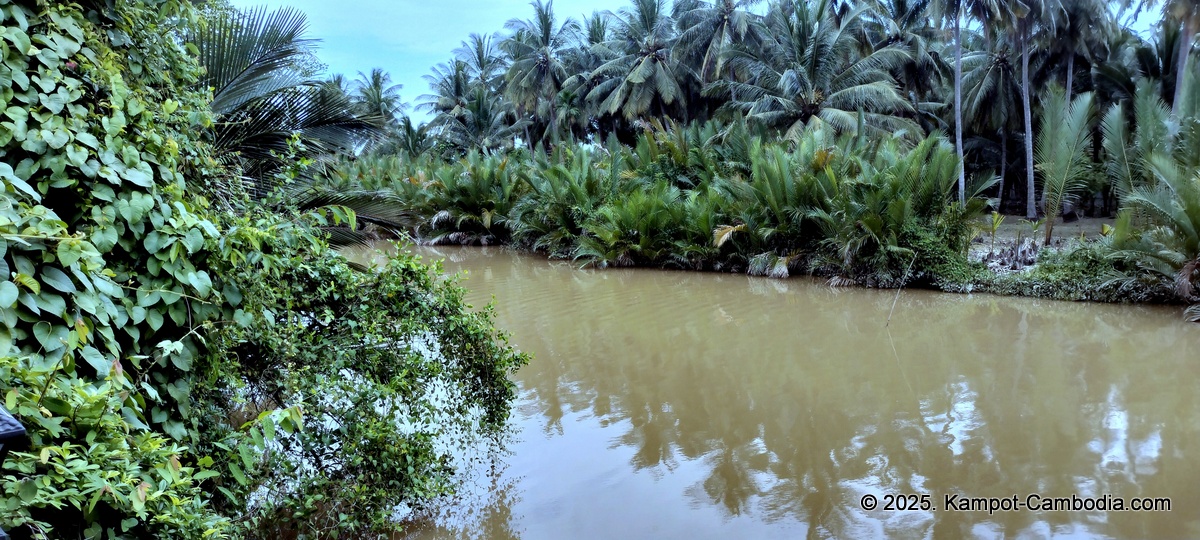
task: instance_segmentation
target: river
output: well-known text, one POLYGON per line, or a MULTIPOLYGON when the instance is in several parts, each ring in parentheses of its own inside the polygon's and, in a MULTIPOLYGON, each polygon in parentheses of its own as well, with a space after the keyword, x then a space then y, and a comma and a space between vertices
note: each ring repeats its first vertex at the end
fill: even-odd
POLYGON ((415 528, 410 537, 561 539, 706 538, 1179 538, 1200 536, 1200 384, 1200 326, 1181 322, 1176 309, 1104 305, 906 290, 900 296, 889 328, 884 326, 896 292, 826 287, 821 281, 634 269, 582 270, 573 265, 495 248, 411 248, 429 259, 444 258, 447 272, 465 271, 472 305, 496 304, 496 322, 533 361, 514 376, 521 393, 514 412, 515 439, 497 472, 474 479, 455 508, 415 528), (1132 504, 1135 498, 1165 499, 1172 509, 1155 512, 1070 510, 1083 501, 1132 504), (1067 511, 987 510, 1015 497, 1024 505, 1062 496, 1067 511), (890 496, 905 495, 903 509, 885 509, 890 496), (981 511, 958 510, 970 498, 981 511), (878 503, 874 509, 863 508, 868 495, 878 503))

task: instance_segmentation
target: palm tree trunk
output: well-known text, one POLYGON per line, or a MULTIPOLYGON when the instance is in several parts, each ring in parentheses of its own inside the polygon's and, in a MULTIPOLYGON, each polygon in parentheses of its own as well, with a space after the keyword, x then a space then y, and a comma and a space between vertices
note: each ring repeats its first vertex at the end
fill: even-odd
POLYGON ((1178 55, 1176 70, 1176 83, 1173 103, 1172 104, 1172 117, 1178 118, 1179 109, 1183 100, 1183 90, 1186 77, 1186 72, 1192 44, 1192 39, 1196 32, 1197 17, 1200 17, 1200 13, 1192 17, 1185 13, 1182 31, 1180 38, 1180 48, 1178 55))
MULTIPOLYGON (((534 149, 534 143, 531 137, 529 126, 527 123, 524 128, 524 141, 530 150, 533 151, 534 149)), ((517 118, 522 119, 525 117, 524 112, 524 107, 519 105, 516 108, 517 118)))
POLYGON ((1021 44, 1022 68, 1022 96, 1025 130, 1024 136, 1026 164, 1026 218, 1031 220, 1036 219, 1037 215, 1035 181, 1034 175, 1033 138, 1029 69, 1029 61, 1030 57, 1029 44, 1032 23, 1027 21, 1021 21, 1022 27, 1020 40, 1021 44))
POLYGON ((956 148, 960 163, 958 184, 960 204, 965 205, 965 162, 963 146, 962 111, 962 54, 960 14, 956 14, 954 22, 955 57, 955 126, 956 148))
POLYGON ((1003 207, 1005 192, 1005 180, 1007 169, 1007 128, 1005 126, 1001 128, 1001 157, 1000 164, 999 187, 999 194, 997 206, 997 211, 1002 211, 1003 207))
POLYGON ((552 147, 552 146, 558 142, 559 138, 559 127, 557 124, 557 111, 554 103, 550 103, 549 120, 549 128, 551 131, 549 141, 547 148, 548 152, 552 147))
POLYGON ((1073 75, 1075 59, 1073 46, 1069 54, 1067 65, 1066 84, 1065 91, 1066 89, 1066 102, 1070 104, 1073 96, 1073 75))

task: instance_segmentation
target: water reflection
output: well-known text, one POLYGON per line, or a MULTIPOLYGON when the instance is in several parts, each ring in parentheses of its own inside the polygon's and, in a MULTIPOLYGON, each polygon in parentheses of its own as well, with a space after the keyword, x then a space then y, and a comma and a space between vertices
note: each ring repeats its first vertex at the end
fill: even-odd
POLYGON ((485 491, 488 514, 441 521, 415 536, 556 538, 669 537, 707 538, 1008 537, 1200 537, 1200 521, 1190 509, 1198 496, 1197 467, 1188 454, 1200 446, 1200 406, 1195 393, 1200 330, 1179 322, 1171 310, 905 291, 889 328, 884 328, 893 293, 855 289, 835 290, 807 280, 769 280, 742 276, 633 270, 589 271, 495 249, 441 249, 422 252, 446 260, 448 271, 467 270, 471 299, 481 306, 496 297, 498 324, 512 333, 514 344, 536 356, 516 377, 523 391, 515 421, 522 434, 503 481, 485 491), (1028 494, 1173 498, 1174 511, 1162 513, 1110 512, 944 512, 944 495, 1001 497, 1028 494), (865 494, 932 493, 935 512, 864 511, 858 501, 865 494))

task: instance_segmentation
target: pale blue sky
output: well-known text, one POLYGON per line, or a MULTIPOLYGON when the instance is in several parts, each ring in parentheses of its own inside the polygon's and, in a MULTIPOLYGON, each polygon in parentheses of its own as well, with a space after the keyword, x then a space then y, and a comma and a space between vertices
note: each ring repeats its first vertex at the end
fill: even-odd
MULTIPOLYGON (((504 30, 504 24, 511 18, 530 19, 534 10, 526 0, 233 0, 232 5, 243 8, 265 5, 274 8, 284 5, 294 6, 309 15, 309 37, 321 40, 318 56, 329 68, 329 73, 341 73, 351 80, 375 67, 380 67, 390 73, 394 82, 403 84, 402 98, 413 105, 417 96, 428 93, 428 84, 422 79, 434 65, 448 60, 456 48, 472 33, 489 34, 504 30)), ((594 11, 615 10, 625 5, 628 0, 555 0, 554 9, 561 21, 569 16, 577 19, 594 11)), ((415 119, 424 115, 416 113, 415 119)))

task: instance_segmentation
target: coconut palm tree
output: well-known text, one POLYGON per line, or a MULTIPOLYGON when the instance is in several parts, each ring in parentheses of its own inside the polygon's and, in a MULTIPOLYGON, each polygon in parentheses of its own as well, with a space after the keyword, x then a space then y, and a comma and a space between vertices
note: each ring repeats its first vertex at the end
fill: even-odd
POLYGON ((321 83, 321 91, 325 93, 327 98, 343 98, 349 100, 352 90, 349 83, 342 74, 333 74, 321 83))
POLYGON ((916 93, 923 97, 933 93, 936 89, 943 73, 944 64, 935 50, 940 36, 930 19, 933 0, 873 0, 872 9, 864 14, 866 39, 876 49, 895 44, 906 46, 912 58, 897 71, 897 78, 905 92, 915 94, 909 100, 916 100, 916 93))
MULTIPOLYGON (((998 14, 996 0, 940 0, 939 6, 942 17, 951 23, 954 54, 954 108, 955 140, 956 148, 960 161, 965 164, 963 144, 962 84, 962 25, 964 17, 972 15, 981 16, 981 20, 986 22, 990 17, 998 14)), ((965 204, 966 194, 966 179, 965 166, 959 173, 958 187, 960 204, 965 204)))
POLYGON ((969 52, 963 59, 964 72, 963 76, 965 124, 977 130, 997 131, 1000 137, 999 205, 1003 205, 1008 158, 1007 153, 1009 128, 1018 116, 1020 87, 1015 55, 1003 37, 997 37, 985 50, 969 52))
MULTIPOLYGON (((553 11, 553 1, 534 0, 531 5, 534 9, 534 18, 527 20, 511 19, 505 26, 514 32, 513 36, 503 42, 500 46, 512 60, 507 73, 507 96, 512 101, 521 117, 532 112, 543 126, 554 126, 556 122, 556 99, 569 75, 565 63, 566 52, 572 44, 572 36, 579 31, 578 23, 569 18, 560 25, 553 11)), ((555 134, 557 130, 550 129, 548 133, 555 134)))
POLYGON ((1183 107, 1183 101, 1185 89, 1185 78, 1189 76, 1188 68, 1197 33, 1200 32, 1200 5, 1194 0, 1166 0, 1163 8, 1164 20, 1178 20, 1182 29, 1178 53, 1176 61, 1176 79, 1175 94, 1172 103, 1172 114, 1177 118, 1181 117, 1180 112, 1183 107))
POLYGON ((1064 2, 1062 16, 1057 18, 1055 27, 1047 33, 1054 37, 1047 42, 1047 52, 1052 59, 1060 64, 1065 74, 1065 89, 1068 102, 1074 95, 1076 60, 1081 57, 1090 66, 1094 53, 1107 44, 1108 35, 1112 33, 1115 21, 1107 3, 1101 0, 1075 0, 1070 2, 1064 2))
POLYGON ((230 11, 185 35, 185 41, 195 48, 205 73, 198 82, 199 86, 213 89, 213 98, 210 105, 217 118, 216 126, 207 134, 220 156, 242 167, 250 194, 263 197, 274 188, 273 173, 286 163, 279 157, 291 151, 290 140, 298 133, 305 142, 305 152, 311 157, 340 152, 348 153, 378 135, 378 128, 358 117, 344 92, 331 92, 325 83, 305 78, 299 67, 315 47, 315 41, 304 37, 308 21, 303 13, 290 7, 271 11, 260 8, 246 12, 230 11))
POLYGON ((432 73, 423 77, 428 83, 432 93, 419 96, 420 102, 416 108, 437 114, 446 114, 452 116, 459 116, 467 106, 472 91, 471 76, 468 65, 464 60, 455 59, 432 67, 432 73))
POLYGON ((529 120, 518 118, 508 103, 499 95, 492 94, 482 87, 474 87, 464 105, 456 109, 457 115, 447 112, 439 114, 430 124, 430 128, 436 137, 461 150, 480 150, 486 153, 501 149, 512 148, 515 137, 527 127, 529 120))
POLYGON ((401 116, 394 129, 390 131, 388 137, 371 149, 374 154, 386 156, 402 155, 409 159, 416 159, 432 148, 434 142, 427 123, 415 124, 410 116, 401 116))
POLYGON ((1021 55, 1021 89, 1025 128, 1024 136, 1026 164, 1026 218, 1035 219, 1037 215, 1035 175, 1034 170, 1034 139, 1031 101, 1033 92, 1029 69, 1031 49, 1036 31, 1054 27, 1055 21, 1062 11, 1061 0, 1011 0, 1004 5, 1008 15, 1005 19, 1008 24, 1006 28, 1012 35, 1021 55))
POLYGON ((891 71, 913 58, 903 46, 893 44, 861 53, 863 46, 858 39, 862 29, 864 9, 858 8, 838 17, 832 1, 820 0, 816 2, 784 2, 773 4, 765 19, 764 39, 753 47, 735 47, 727 52, 729 65, 737 72, 739 80, 720 80, 706 87, 705 93, 727 99, 729 108, 742 111, 749 118, 769 126, 783 128, 793 137, 813 123, 830 125, 840 132, 856 132, 860 123, 867 129, 919 138, 922 134, 918 124, 902 115, 913 112, 913 107, 897 90, 891 71))
POLYGON ((706 84, 715 80, 722 67, 722 52, 731 46, 742 43, 751 38, 757 25, 757 16, 748 10, 762 0, 716 0, 712 2, 697 0, 689 2, 676 0, 673 16, 680 30, 676 44, 676 50, 680 57, 696 66, 700 81, 706 84))
POLYGON ((359 72, 359 78, 354 82, 352 98, 356 111, 364 118, 374 121, 382 128, 391 129, 395 127, 399 118, 407 109, 407 105, 401 99, 400 92, 402 85, 392 83, 390 75, 380 68, 373 68, 369 74, 359 72))
POLYGON ((927 131, 941 128, 943 123, 939 112, 944 106, 941 95, 943 81, 950 68, 937 50, 941 35, 930 19, 934 3, 930 0, 873 0, 872 9, 864 15, 865 21, 866 42, 876 49, 890 45, 898 45, 907 48, 911 58, 903 63, 892 73, 898 84, 901 92, 915 110, 916 118, 927 131))
MULTIPOLYGON (((1153 46, 1143 40, 1128 28, 1121 27, 1105 36, 1107 42, 1093 60, 1091 72, 1091 83, 1097 95, 1098 102, 1112 104, 1132 101, 1138 80, 1145 78, 1157 78, 1161 76, 1160 62, 1155 58, 1153 46), (1142 66, 1142 58, 1154 60, 1151 65, 1142 66)), ((1101 109, 1107 110, 1108 106, 1101 109)))
MULTIPOLYGON (((612 21, 605 12, 594 12, 582 18, 580 28, 573 47, 566 51, 566 61, 568 72, 573 74, 563 84, 564 92, 568 92, 572 100, 572 109, 577 109, 578 115, 575 120, 583 131, 593 130, 593 124, 599 126, 596 102, 587 99, 588 94, 599 84, 608 79, 602 75, 593 77, 593 73, 615 55, 606 45, 611 42, 612 21)), ((564 94, 560 91, 560 104, 564 94)))
POLYGON ((598 104, 598 112, 631 120, 650 113, 663 117, 669 116, 669 108, 683 109, 687 98, 680 83, 685 77, 694 76, 686 66, 674 60, 672 50, 675 40, 673 19, 667 9, 667 0, 632 0, 634 4, 610 15, 614 22, 613 38, 604 45, 614 56, 590 74, 592 78, 602 80, 588 94, 588 99, 598 104))
POLYGON ((1136 6, 1135 15, 1142 11, 1161 5, 1162 29, 1179 29, 1180 39, 1176 45, 1176 52, 1172 55, 1175 61, 1174 70, 1175 77, 1174 92, 1171 103, 1173 116, 1178 117, 1179 108, 1175 103, 1181 99, 1184 92, 1183 88, 1190 56, 1197 34, 1200 30, 1200 4, 1193 0, 1121 0, 1122 7, 1136 6))
POLYGON ((462 42, 460 47, 454 50, 455 58, 466 63, 468 69, 473 76, 473 83, 495 91, 500 90, 503 85, 503 75, 506 69, 506 62, 501 52, 493 41, 493 37, 476 33, 471 33, 467 41, 462 42))

